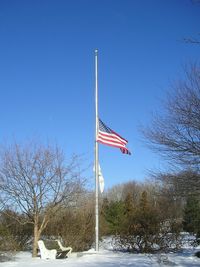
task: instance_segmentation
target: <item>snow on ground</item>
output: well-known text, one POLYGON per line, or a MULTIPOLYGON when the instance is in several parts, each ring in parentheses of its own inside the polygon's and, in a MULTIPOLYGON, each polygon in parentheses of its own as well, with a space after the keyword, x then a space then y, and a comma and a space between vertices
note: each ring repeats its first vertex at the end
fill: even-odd
POLYGON ((150 254, 133 254, 118 252, 114 252, 109 242, 103 242, 98 253, 93 250, 81 253, 72 253, 71 257, 66 259, 48 260, 42 260, 39 258, 32 258, 30 253, 26 252, 22 252, 18 253, 12 261, 4 262, 0 262, 0 267, 62 267, 66 266, 67 267, 143 267, 152 266, 157 267, 164 266, 191 267, 200 267, 200 258, 195 257, 194 254, 197 249, 200 250, 200 247, 194 249, 187 245, 181 253, 173 253, 152 255, 150 254))
POLYGON ((189 256, 188 254, 178 254, 164 255, 159 256, 157 255, 150 255, 134 254, 122 253, 105 250, 100 250, 100 253, 92 253, 92 251, 85 253, 84 252, 82 256, 78 256, 74 254, 71 258, 59 260, 42 260, 39 258, 32 258, 30 253, 22 252, 16 255, 15 261, 12 261, 1 263, 0 264, 1 267, 56 267, 60 267, 64 266, 71 267, 117 267, 139 267, 156 266, 154 267, 164 266, 195 267, 200 266, 200 259, 193 256, 189 256))

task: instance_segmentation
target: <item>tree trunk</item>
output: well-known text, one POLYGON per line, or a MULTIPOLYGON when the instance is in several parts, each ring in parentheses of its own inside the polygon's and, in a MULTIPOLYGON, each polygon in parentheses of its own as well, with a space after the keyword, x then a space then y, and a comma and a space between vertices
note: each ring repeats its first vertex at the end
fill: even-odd
POLYGON ((40 235, 38 227, 38 223, 35 223, 34 226, 34 235, 33 246, 32 257, 37 257, 37 251, 38 245, 37 243, 40 237, 40 235))

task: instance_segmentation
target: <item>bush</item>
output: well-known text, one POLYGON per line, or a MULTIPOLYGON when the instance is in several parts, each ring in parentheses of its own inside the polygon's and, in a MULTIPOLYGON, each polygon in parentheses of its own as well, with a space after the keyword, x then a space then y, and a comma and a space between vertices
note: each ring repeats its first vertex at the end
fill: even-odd
POLYGON ((184 230, 192 234, 195 234, 197 243, 198 243, 198 239, 200 238, 200 202, 199 197, 195 196, 189 196, 187 199, 186 204, 184 209, 183 222, 183 226, 184 230))
POLYGON ((22 219, 22 220, 26 219, 21 215, 12 211, 8 210, 6 210, 1 213, 0 220, 0 237, 1 235, 0 244, 0 250, 3 251, 12 251, 23 250, 27 248, 28 242, 32 236, 33 232, 33 228, 32 225, 28 224, 23 225, 18 222, 22 219))
POLYGON ((124 214, 125 210, 124 207, 124 203, 121 201, 114 201, 108 202, 108 200, 104 199, 101 211, 101 221, 103 221, 102 217, 103 219, 104 217, 104 229, 101 228, 101 232, 104 236, 105 234, 109 235, 118 234, 120 231, 123 219, 124 219, 124 214), (106 227, 106 232, 105 230, 106 227))
POLYGON ((115 242, 115 248, 123 250, 130 252, 151 253, 158 251, 166 251, 179 248, 181 240, 180 237, 181 223, 175 220, 167 220, 162 217, 162 213, 148 202, 147 193, 144 191, 141 196, 139 204, 132 209, 130 209, 130 205, 124 205, 129 207, 128 213, 125 209, 125 215, 121 227, 120 232, 116 235, 115 242))
POLYGON ((81 251, 90 249, 94 241, 94 213, 93 206, 87 203, 82 203, 82 206, 78 207, 74 207, 61 209, 57 216, 53 218, 50 224, 49 224, 43 234, 48 238, 55 237, 61 239, 64 246, 69 246, 73 248, 73 251, 81 251))

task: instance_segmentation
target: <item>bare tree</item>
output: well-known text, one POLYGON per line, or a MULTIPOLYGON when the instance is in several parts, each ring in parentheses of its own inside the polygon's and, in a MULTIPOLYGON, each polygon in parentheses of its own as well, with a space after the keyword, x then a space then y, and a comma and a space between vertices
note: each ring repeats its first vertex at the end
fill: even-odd
MULTIPOLYGON (((173 93, 169 95, 164 107, 163 115, 155 116, 151 125, 151 126, 142 131, 149 142, 150 147, 174 162, 182 164, 199 169, 200 163, 200 69, 196 64, 187 69, 186 72, 186 79, 176 84, 173 93)), ((162 111, 158 112, 162 114, 162 111)))
POLYGON ((169 196, 170 196, 174 198, 184 198, 189 196, 190 195, 195 196, 199 196, 200 190, 200 174, 194 171, 190 170, 185 170, 175 173, 156 173, 154 176, 155 180, 161 185, 159 194, 160 194, 169 198, 169 196))
POLYGON ((78 159, 74 155, 68 164, 65 161, 63 152, 58 147, 44 146, 33 143, 29 143, 28 146, 15 144, 9 147, 5 147, 1 149, 0 158, 0 193, 4 205, 9 208, 17 211, 25 215, 26 220, 20 223, 31 223, 34 229, 33 252, 33 256, 37 256, 37 242, 50 220, 55 215, 62 205, 71 205, 75 202, 77 194, 80 192, 82 183, 78 169, 78 159))
MULTIPOLYGON (((185 43, 193 44, 198 45, 200 45, 200 33, 197 33, 197 36, 193 37, 194 36, 190 37, 187 37, 183 39, 185 43)), ((198 4, 200 4, 200 1, 198 0, 191 0, 191 2, 193 5, 198 4)))
POLYGON ((194 37, 184 38, 184 42, 187 43, 191 44, 200 45, 200 39, 199 38, 200 34, 198 32, 198 37, 194 37))

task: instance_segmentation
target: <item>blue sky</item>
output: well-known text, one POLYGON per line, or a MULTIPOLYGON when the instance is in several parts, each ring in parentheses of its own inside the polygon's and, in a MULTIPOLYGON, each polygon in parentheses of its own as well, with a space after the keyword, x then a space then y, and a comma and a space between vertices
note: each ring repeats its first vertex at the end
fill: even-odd
MULTIPOLYGON (((100 145, 100 161, 107 188, 115 184, 128 181, 132 179, 143 180, 147 177, 147 169, 163 168, 164 164, 162 160, 145 147, 139 128, 141 124, 146 125, 151 121, 152 113, 162 109, 161 101, 170 87, 172 81, 183 77, 183 65, 199 60, 200 51, 199 46, 183 43, 183 37, 198 36, 200 29, 200 4, 194 4, 189 0, 67 0, 17 0, 0 0, 0 6, 0 135, 1 143, 17 141, 23 142, 29 139, 36 138, 43 142, 56 142, 65 152, 68 157, 73 153, 84 155, 86 165, 93 162, 94 152, 95 111, 94 96, 95 81, 94 70, 94 49, 98 49, 99 73, 99 113, 102 120, 111 128, 129 140, 129 149, 133 152, 131 156, 121 154, 120 150, 106 146, 100 145)), ((86 174, 92 178, 92 168, 86 174)))

